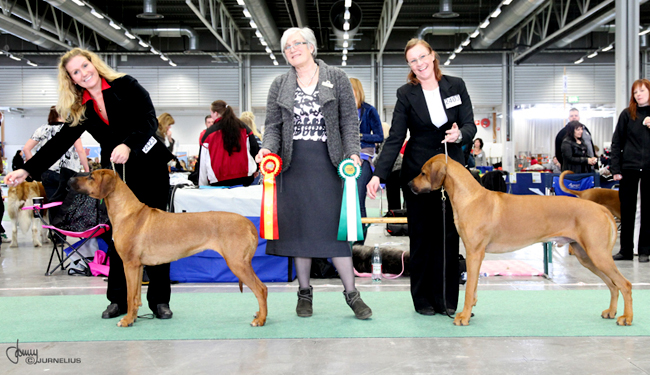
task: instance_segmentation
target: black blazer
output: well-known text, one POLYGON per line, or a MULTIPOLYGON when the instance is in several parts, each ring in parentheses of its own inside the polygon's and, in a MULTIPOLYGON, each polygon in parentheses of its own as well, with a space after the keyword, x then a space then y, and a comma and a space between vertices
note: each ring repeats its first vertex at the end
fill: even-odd
POLYGON ((462 134, 462 143, 448 143, 447 148, 449 157, 458 162, 465 164, 462 145, 470 145, 477 131, 473 116, 472 104, 463 79, 444 75, 439 82, 440 92, 448 122, 438 129, 432 122, 421 85, 405 84, 397 90, 397 102, 394 110, 390 132, 376 166, 375 175, 383 179, 388 177, 409 130, 410 138, 404 153, 401 175, 402 182, 408 182, 419 174, 422 166, 432 157, 445 152, 443 140, 447 131, 456 123, 462 134), (449 98, 460 98, 460 104, 447 107, 444 100, 449 98))
POLYGON ((126 165, 127 173, 129 169, 133 170, 131 177, 142 173, 147 174, 145 167, 153 167, 157 165, 165 164, 172 159, 172 155, 167 149, 164 144, 153 137, 158 126, 155 110, 148 92, 132 77, 127 75, 109 82, 110 87, 102 92, 110 125, 106 125, 95 111, 91 100, 86 103, 85 119, 75 127, 71 127, 67 124, 26 163, 24 168, 33 176, 38 176, 52 164, 53 160, 58 160, 86 130, 101 145, 101 162, 103 168, 111 168, 110 156, 114 148, 123 143, 132 150, 126 165), (148 142, 153 143, 146 153, 143 149, 148 142))

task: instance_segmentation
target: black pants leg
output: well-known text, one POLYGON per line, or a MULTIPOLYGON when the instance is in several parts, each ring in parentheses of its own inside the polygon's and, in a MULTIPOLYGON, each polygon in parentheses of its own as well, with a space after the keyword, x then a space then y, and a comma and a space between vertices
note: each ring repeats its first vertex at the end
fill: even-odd
POLYGON ((400 191, 400 184, 399 177, 401 170, 397 170, 391 172, 385 182, 387 199, 388 207, 389 210, 397 210, 402 208, 401 196, 400 191))
POLYGON ((456 310, 458 302, 459 286, 458 278, 459 262, 459 237, 454 224, 451 204, 448 196, 445 201, 446 249, 443 248, 443 225, 441 191, 434 191, 428 194, 414 195, 404 182, 402 188, 406 199, 410 244, 410 264, 411 292, 414 304, 416 310, 432 306, 438 313, 443 313, 445 306, 443 295, 443 284, 446 301, 446 308, 456 310), (446 276, 443 280, 443 271, 446 276))
POLYGON ((619 197, 621 205, 621 224, 620 247, 620 253, 627 257, 633 257, 634 241, 634 230, 636 211, 638 190, 638 186, 640 178, 640 172, 632 170, 623 170, 623 177, 620 181, 619 190, 619 197))
POLYGON ((361 173, 357 180, 357 184, 359 197, 360 209, 360 213, 361 217, 367 217, 366 208, 366 201, 367 185, 370 181, 373 175, 372 169, 369 161, 365 160, 362 160, 361 173))

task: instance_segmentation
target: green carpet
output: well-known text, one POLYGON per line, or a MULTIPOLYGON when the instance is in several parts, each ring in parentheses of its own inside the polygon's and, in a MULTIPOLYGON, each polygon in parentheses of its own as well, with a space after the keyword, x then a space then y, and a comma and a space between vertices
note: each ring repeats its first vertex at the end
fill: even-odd
MULTIPOLYGON (((356 320, 340 292, 315 292, 314 297, 314 317, 301 319, 295 315, 296 293, 269 293, 269 317, 265 327, 250 327, 253 313, 258 309, 253 293, 173 293, 171 303, 175 316, 170 320, 140 319, 130 328, 116 328, 117 319, 103 320, 99 316, 108 303, 103 295, 16 297, 0 297, 0 342, 44 342, 75 341, 220 339, 293 338, 434 337, 565 336, 650 336, 650 324, 647 319, 650 315, 649 290, 634 290, 635 313, 634 324, 630 327, 618 327, 614 320, 600 319, 600 312, 607 307, 610 293, 606 290, 558 291, 479 291, 479 302, 473 311, 476 315, 466 327, 454 327, 451 319, 443 315, 421 316, 413 311, 410 292, 363 292, 362 297, 373 310, 372 319, 365 321, 356 320)), ((140 315, 150 313, 146 306, 140 309, 140 315)), ((619 298, 619 315, 623 309, 623 300, 619 298)))

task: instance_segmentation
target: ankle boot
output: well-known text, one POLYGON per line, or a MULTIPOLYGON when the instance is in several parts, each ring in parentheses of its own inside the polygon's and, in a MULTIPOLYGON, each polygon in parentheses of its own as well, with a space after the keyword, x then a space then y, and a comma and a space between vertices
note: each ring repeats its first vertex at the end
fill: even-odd
POLYGON ((367 319, 371 317, 372 313, 371 309, 364 303, 360 296, 359 291, 355 289, 354 291, 350 292, 343 291, 347 303, 352 309, 355 314, 356 318, 363 320, 367 319))
POLYGON ((311 317, 313 313, 312 305, 313 295, 313 287, 310 286, 309 288, 299 288, 298 294, 298 303, 296 308, 296 312, 299 317, 311 317))

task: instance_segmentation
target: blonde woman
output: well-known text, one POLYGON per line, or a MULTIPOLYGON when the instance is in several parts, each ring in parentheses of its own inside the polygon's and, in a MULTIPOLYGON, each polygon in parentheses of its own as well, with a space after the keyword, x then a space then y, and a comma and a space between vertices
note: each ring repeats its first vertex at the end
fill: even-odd
MULTIPOLYGON (((20 169, 7 175, 5 181, 14 186, 22 182, 29 175, 39 175, 64 154, 84 132, 88 131, 101 146, 101 163, 103 168, 112 168, 112 164, 140 201, 151 207, 165 210, 168 198, 169 182, 167 163, 173 156, 155 136, 158 126, 155 111, 148 92, 132 77, 115 71, 104 63, 99 56, 89 51, 78 48, 74 48, 62 56, 59 63, 59 99, 56 109, 66 123, 56 135, 48 142, 20 169)), ((103 313, 102 318, 114 318, 127 312, 126 285, 122 262, 114 247, 111 230, 101 237, 109 244, 108 254, 111 265, 111 271, 108 278, 107 297, 111 303, 103 313)), ((169 305, 170 291, 169 264, 145 267, 150 280, 147 298, 154 315, 162 320, 173 317, 169 305)))
POLYGON ((172 137, 171 126, 176 123, 174 119, 168 112, 164 112, 157 118, 158 122, 158 128, 156 133, 161 141, 162 140, 165 145, 170 152, 174 153, 175 141, 172 137))

